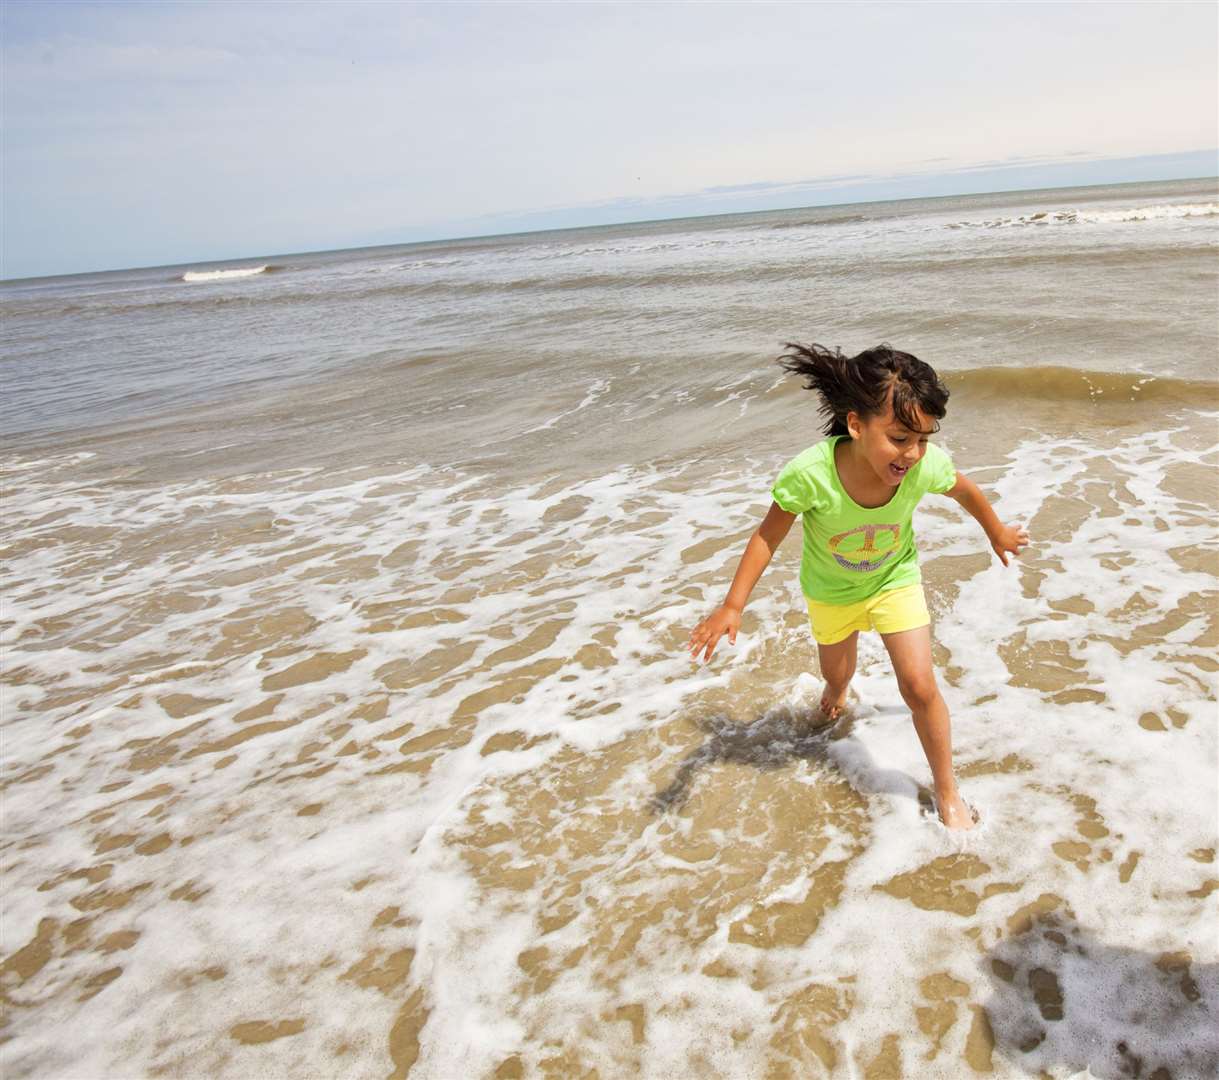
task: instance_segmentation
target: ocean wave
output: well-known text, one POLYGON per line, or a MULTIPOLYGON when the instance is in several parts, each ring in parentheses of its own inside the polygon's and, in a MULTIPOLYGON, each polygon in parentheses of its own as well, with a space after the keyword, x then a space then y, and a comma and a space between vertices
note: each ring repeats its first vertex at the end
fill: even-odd
POLYGON ((1054 211, 1043 211, 1019 217, 949 223, 946 227, 951 229, 972 228, 998 228, 1074 224, 1104 224, 1214 216, 1219 215, 1219 203, 1170 204, 1106 210, 1093 209, 1085 210, 1070 208, 1054 211))
POLYGON ((959 392, 964 396, 982 396, 1006 399, 1031 398, 1068 401, 1121 402, 1153 400, 1161 404, 1189 405, 1204 408, 1219 408, 1219 382, 1155 375, 1137 372, 1092 371, 1073 367, 1048 365, 1032 367, 1012 366, 949 370, 941 371, 944 382, 954 394, 959 392))
POLYGON ((240 279, 262 274, 274 269, 269 263, 255 267, 250 267, 197 271, 189 271, 181 275, 180 281, 191 283, 226 281, 240 279))
MULTIPOLYGON (((1192 267, 1213 259, 1218 249, 1214 243, 1193 243, 1171 247, 1125 247, 1120 250, 1089 250, 951 253, 870 259, 865 267, 842 258, 714 263, 679 266, 669 262, 650 267, 522 274, 498 277, 417 276, 410 273, 351 276, 341 284, 331 278, 332 296, 346 304, 390 300, 421 303, 464 304, 498 298, 587 295, 589 304, 598 302, 595 298, 647 290, 729 289, 770 284, 825 282, 864 272, 877 278, 902 278, 917 274, 960 274, 1068 268, 1146 269, 1157 273, 1172 267, 1192 267)), ((59 298, 9 301, 10 313, 27 318, 73 314, 116 316, 157 309, 206 310, 255 303, 276 308, 313 305, 326 298, 315 286, 303 282, 302 287, 252 293, 242 290, 194 290, 98 297, 84 302, 59 298)))
POLYGON ((867 270, 873 274, 942 273, 964 271, 993 272, 1057 267, 1074 270, 1089 267, 1136 270, 1142 268, 1193 265, 1192 259, 1213 260, 1219 252, 1219 244, 1191 242, 1170 247, 1158 246, 1135 247, 1128 244, 1116 249, 1071 247, 1064 250, 1033 249, 1016 252, 1010 250, 970 249, 968 254, 961 254, 959 249, 930 257, 921 252, 914 256, 869 260, 867 270))
POLYGON ((869 221, 869 216, 862 214, 843 214, 833 216, 789 222, 784 222, 772 224, 768 227, 771 231, 779 230, 801 229, 819 226, 825 226, 843 224, 850 224, 869 221))

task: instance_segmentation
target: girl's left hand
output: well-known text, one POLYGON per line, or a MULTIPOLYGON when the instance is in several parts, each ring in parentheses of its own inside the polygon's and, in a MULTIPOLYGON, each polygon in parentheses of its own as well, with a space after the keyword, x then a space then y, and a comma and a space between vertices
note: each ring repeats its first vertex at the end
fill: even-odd
POLYGON ((1018 524, 1003 524, 992 539, 992 548, 1005 567, 1009 565, 1008 552, 1017 557, 1023 548, 1029 544, 1029 535, 1023 526, 1018 524))

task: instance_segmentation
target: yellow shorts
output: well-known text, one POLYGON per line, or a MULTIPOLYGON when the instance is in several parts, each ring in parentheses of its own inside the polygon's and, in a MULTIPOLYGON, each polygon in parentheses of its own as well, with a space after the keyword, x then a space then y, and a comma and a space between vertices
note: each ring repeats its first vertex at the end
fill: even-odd
POLYGON ((874 629, 881 634, 896 633, 929 625, 930 621, 922 584, 914 584, 887 591, 882 591, 864 601, 845 605, 825 604, 806 598, 813 635, 818 644, 830 645, 838 643, 857 631, 874 629))

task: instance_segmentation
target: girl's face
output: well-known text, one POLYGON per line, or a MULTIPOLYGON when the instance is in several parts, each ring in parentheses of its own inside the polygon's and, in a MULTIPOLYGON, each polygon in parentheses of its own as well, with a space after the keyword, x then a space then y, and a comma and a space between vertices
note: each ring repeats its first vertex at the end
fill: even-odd
POLYGON ((934 422, 920 411, 916 414, 917 430, 909 428, 895 418, 890 404, 885 414, 864 418, 853 412, 847 415, 847 427, 856 452, 884 484, 894 487, 899 486, 906 473, 920 461, 925 454, 930 434, 934 431, 934 422))

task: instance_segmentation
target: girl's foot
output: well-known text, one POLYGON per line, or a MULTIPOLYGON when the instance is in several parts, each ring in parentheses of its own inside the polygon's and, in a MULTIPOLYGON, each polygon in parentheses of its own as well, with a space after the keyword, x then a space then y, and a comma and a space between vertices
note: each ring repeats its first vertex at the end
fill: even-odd
POLYGON ((962 831, 972 829, 978 822, 973 812, 957 793, 950 798, 943 800, 937 798, 936 802, 940 819, 947 829, 962 831))
POLYGON ((846 687, 838 695, 833 695, 832 691, 828 686, 823 693, 820 703, 820 712, 822 717, 831 721, 836 721, 840 717, 845 706, 847 695, 846 687))

